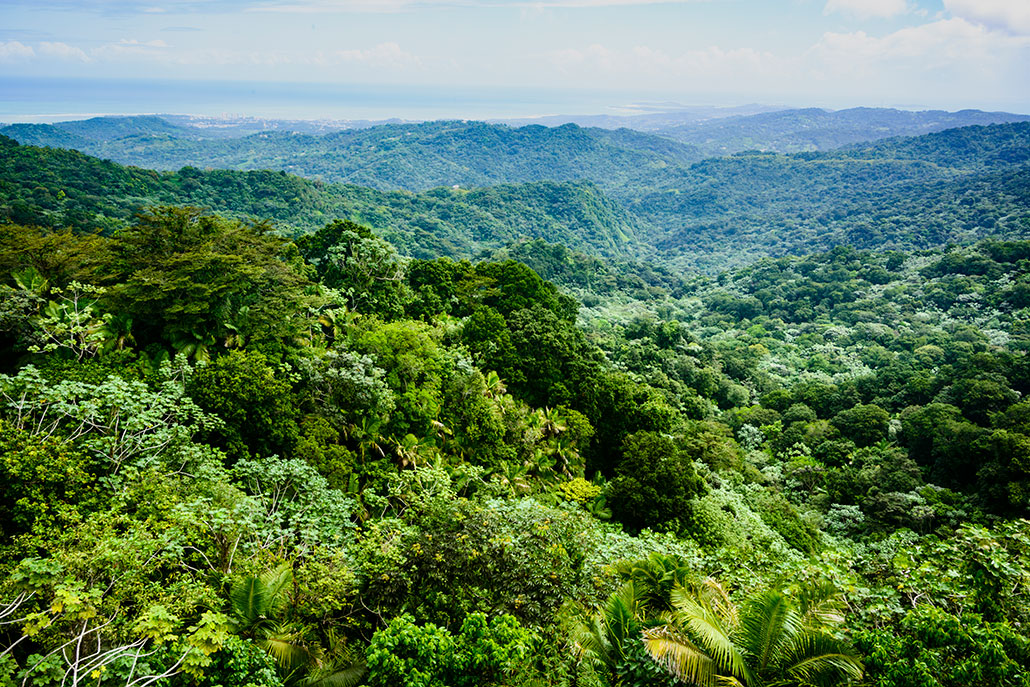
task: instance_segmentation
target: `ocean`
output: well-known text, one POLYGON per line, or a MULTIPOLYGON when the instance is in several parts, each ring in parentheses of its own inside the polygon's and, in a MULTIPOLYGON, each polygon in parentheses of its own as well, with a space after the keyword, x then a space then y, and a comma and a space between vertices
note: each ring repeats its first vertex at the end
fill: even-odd
POLYGON ((50 122, 110 114, 181 114, 213 117, 244 116, 272 119, 321 119, 350 120, 395 118, 415 120, 504 118, 577 113, 606 114, 636 114, 642 110, 628 107, 632 103, 658 99, 654 94, 635 94, 566 89, 433 87, 422 85, 390 85, 107 79, 61 79, 0 76, 0 122, 50 122))

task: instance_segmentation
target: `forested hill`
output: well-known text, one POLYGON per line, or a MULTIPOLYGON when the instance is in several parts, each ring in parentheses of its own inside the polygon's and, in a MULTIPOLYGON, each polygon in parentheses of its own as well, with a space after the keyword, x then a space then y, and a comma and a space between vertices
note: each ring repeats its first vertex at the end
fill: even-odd
MULTIPOLYGON (((390 239, 404 253, 416 256, 467 256, 523 238, 540 238, 591 254, 612 257, 654 257, 677 269, 716 271, 764 257, 827 250, 839 245, 873 248, 921 249, 994 237, 1021 238, 1030 232, 1030 122, 948 130, 920 137, 896 138, 831 152, 786 154, 748 152, 682 166, 663 163, 631 169, 629 151, 592 138, 591 150, 624 151, 620 168, 634 179, 610 176, 597 157, 573 155, 574 146, 550 150, 551 155, 570 154, 555 170, 608 179, 602 188, 590 182, 540 182, 469 189, 442 187, 418 193, 322 183, 279 172, 202 171, 192 166, 170 174, 122 166, 63 150, 17 145, 8 138, 0 150, 0 201, 5 215, 19 222, 110 228, 125 222, 137 208, 154 202, 201 205, 230 215, 272 219, 288 234, 313 230, 336 216, 364 222, 390 239)), ((533 137, 548 132, 578 140, 589 131, 575 127, 519 129, 439 123, 395 130, 423 132, 410 141, 401 136, 388 144, 366 131, 344 132, 354 141, 363 140, 368 174, 427 179, 444 169, 496 167, 488 175, 502 178, 521 165, 541 165, 533 174, 548 173, 541 159, 497 151, 499 133, 533 137), (484 147, 462 165, 424 152, 449 140, 452 152, 476 147, 466 139, 473 130, 485 137, 484 147)), ((594 131, 589 134, 642 149, 655 140, 630 131, 594 131)), ((302 141, 331 138, 275 135, 303 149, 302 141)), ((196 146, 221 145, 225 141, 203 141, 196 146)))
POLYGON ((109 116, 44 125, 16 124, 0 131, 24 144, 72 148, 107 159, 158 169, 177 169, 185 165, 241 169, 281 169, 330 181, 344 181, 378 188, 419 190, 436 185, 500 183, 572 177, 562 161, 539 150, 541 141, 566 156, 573 154, 596 158, 577 173, 602 184, 627 178, 626 162, 654 163, 653 155, 674 165, 751 149, 784 153, 828 150, 891 137, 920 135, 953 128, 1030 120, 1029 115, 975 110, 918 112, 866 107, 835 111, 814 108, 759 112, 757 108, 742 108, 747 114, 729 116, 722 110, 688 110, 632 116, 547 117, 490 123, 462 122, 403 124, 392 122, 313 122, 274 120, 218 120, 169 115, 109 116), (514 153, 525 159, 505 168, 497 166, 498 161, 514 153), (541 177, 538 162, 556 167, 541 177), (405 169, 403 156, 411 157, 411 169, 405 169), (633 159, 632 152, 646 159, 633 159))
POLYGON ((470 190, 440 188, 417 195, 406 191, 384 192, 356 186, 322 183, 279 172, 202 171, 192 167, 173 173, 126 167, 69 150, 24 146, 0 136, 0 217, 19 223, 110 231, 125 225, 140 208, 158 203, 185 204, 210 208, 228 216, 269 219, 285 234, 309 233, 335 218, 347 218, 367 223, 378 230, 406 254, 418 257, 467 256, 523 238, 544 238, 599 256, 633 256, 642 250, 640 222, 590 184, 544 182, 481 188, 470 190))
POLYGON ((697 147, 708 156, 720 156, 751 149, 783 153, 832 150, 839 147, 898 136, 916 136, 958 127, 1028 121, 1030 116, 1001 112, 986 112, 978 110, 946 111, 905 111, 893 109, 861 107, 835 111, 814 108, 796 109, 729 117, 656 128, 652 132, 697 147))
POLYGON ((320 135, 272 132, 225 140, 201 140, 188 128, 154 124, 151 117, 137 124, 137 131, 123 137, 90 137, 90 132, 117 130, 100 118, 94 126, 74 128, 44 125, 14 125, 1 129, 1 133, 27 144, 72 148, 106 159, 153 169, 169 170, 189 166, 245 170, 274 169, 331 182, 350 183, 383 190, 404 189, 418 191, 441 186, 476 186, 533 181, 591 180, 607 188, 640 184, 656 169, 695 162, 703 157, 696 149, 664 138, 628 130, 585 129, 572 124, 555 128, 532 126, 517 128, 479 122, 442 121, 419 124, 392 124, 320 135))
POLYGON ((0 132, 13 138, 24 144, 74 148, 79 149, 95 144, 136 136, 167 136, 190 139, 212 138, 205 129, 188 126, 180 126, 154 115, 137 115, 133 116, 107 116, 48 124, 15 124, 4 127, 0 132))
POLYGON ((747 154, 646 170, 647 185, 623 185, 618 204, 588 180, 391 192, 306 179, 279 171, 152 171, 0 137, 0 627, 0 686, 160 684, 164 687, 667 687, 716 684, 847 687, 1030 686, 1030 221, 1029 124, 1009 124, 889 141, 833 153, 747 154), (826 244, 831 251, 758 260, 711 276, 681 273, 629 259, 661 246, 674 264, 715 266, 826 244), (970 244, 921 250, 860 250, 844 244, 929 245, 957 239, 970 244))
POLYGON ((873 248, 924 248, 992 236, 1025 236, 1030 229, 1030 122, 955 129, 919 137, 898 138, 834 152, 787 154, 749 152, 706 160, 687 168, 665 170, 653 179, 654 188, 623 199, 631 210, 660 230, 651 240, 676 263, 709 268, 746 263, 764 255, 810 252, 844 244, 873 248))
POLYGON ((940 166, 963 169, 999 169, 1030 162, 1030 121, 986 126, 971 126, 951 129, 922 136, 908 137, 895 137, 880 141, 855 146, 824 154, 826 158, 855 159, 881 158, 885 159, 918 160, 940 166))

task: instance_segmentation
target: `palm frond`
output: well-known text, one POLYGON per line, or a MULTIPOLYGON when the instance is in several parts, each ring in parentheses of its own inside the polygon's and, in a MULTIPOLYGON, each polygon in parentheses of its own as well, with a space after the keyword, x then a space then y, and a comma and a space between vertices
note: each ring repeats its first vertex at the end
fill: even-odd
POLYGON ((580 660, 613 675, 621 656, 616 655, 616 651, 609 640, 608 632, 602 617, 595 615, 586 622, 581 624, 574 629, 571 637, 574 655, 580 660))
POLYGON ((354 687, 360 683, 367 672, 365 661, 358 661, 342 669, 317 672, 302 683, 304 687, 354 687))
POLYGON ((714 661, 717 668, 721 673, 744 679, 746 683, 749 678, 749 670, 742 654, 719 617, 710 607, 700 602, 683 587, 676 587, 671 594, 675 606, 674 617, 679 625, 686 628, 692 635, 695 640, 714 661))
POLYGON ((283 563, 278 566, 262 574, 259 579, 266 591, 268 602, 266 614, 279 609, 286 602, 286 596, 283 592, 293 582, 293 573, 289 563, 283 563))
POLYGON ((712 658, 682 635, 674 632, 669 626, 660 626, 642 631, 645 650, 655 662, 662 666, 679 680, 701 687, 713 687, 716 683, 716 666, 712 658))
POLYGON ((763 673, 770 664, 774 663, 783 647, 793 639, 801 629, 801 617, 791 606, 790 599, 779 590, 767 590, 749 598, 741 617, 742 645, 754 658, 756 663, 754 667, 758 673, 763 673))
POLYGON ((269 605, 268 589, 258 577, 248 576, 234 585, 230 592, 230 601, 233 612, 242 623, 248 628, 258 623, 267 613, 269 605))
POLYGON ((829 580, 823 579, 810 582, 802 586, 795 596, 798 609, 806 626, 813 628, 826 628, 836 626, 844 622, 844 606, 841 594, 836 585, 829 580))
POLYGON ((730 598, 728 592, 722 584, 713 578, 707 577, 698 585, 697 598, 714 612, 728 631, 732 632, 739 624, 739 615, 737 607, 730 598))
POLYGON ((622 645, 636 633, 638 619, 641 608, 638 589, 633 582, 627 582, 616 593, 611 596, 605 609, 604 618, 608 636, 611 643, 617 647, 620 656, 623 652, 622 645))
POLYGON ((824 632, 812 630, 800 631, 786 649, 784 656, 784 671, 800 682, 815 684, 828 679, 833 682, 846 678, 861 679, 863 672, 863 666, 858 656, 844 643, 824 632))
POLYGON ((257 644, 267 651, 279 665, 287 668, 304 665, 312 662, 313 655, 311 651, 294 637, 287 635, 273 635, 257 640, 257 644))

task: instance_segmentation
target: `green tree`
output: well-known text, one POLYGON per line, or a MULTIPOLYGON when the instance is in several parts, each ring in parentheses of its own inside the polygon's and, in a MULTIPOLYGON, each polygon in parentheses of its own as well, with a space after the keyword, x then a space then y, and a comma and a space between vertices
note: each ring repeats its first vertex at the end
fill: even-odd
POLYGON ((608 500, 614 518, 621 522, 631 531, 638 531, 646 527, 682 529, 691 518, 691 500, 703 492, 703 484, 686 454, 673 438, 653 432, 638 432, 626 437, 623 446, 623 460, 617 467, 617 476, 609 485, 608 500))
POLYGON ((239 347, 253 340, 270 344, 297 336, 304 326, 309 298, 303 293, 307 282, 294 245, 272 234, 268 224, 248 224, 207 214, 197 208, 156 207, 141 214, 134 225, 117 233, 113 245, 114 256, 108 272, 116 284, 108 291, 110 312, 120 312, 132 317, 140 345, 164 340, 191 346, 195 355, 198 341, 207 346, 239 347))
POLYGON ((336 220, 313 234, 299 238, 297 245, 305 259, 314 264, 319 278, 325 285, 340 291, 345 296, 349 309, 390 319, 400 316, 406 299, 404 278, 405 264, 391 244, 375 236, 369 228, 347 221, 336 220))
POLYGON ((900 623, 889 628, 872 629, 859 633, 855 643, 866 655, 867 681, 876 687, 964 687, 968 685, 1024 685, 1030 681, 1030 658, 1026 649, 1028 640, 1009 624, 986 622, 978 615, 969 613, 957 616, 927 604, 920 604, 906 612, 900 623))
POLYGON ((683 586, 672 591, 673 622, 643 632, 645 649, 658 662, 683 681, 696 685, 741 684, 751 687, 762 685, 781 685, 838 684, 862 677, 862 665, 853 650, 832 633, 841 619, 831 600, 814 595, 802 595, 798 602, 781 591, 773 589, 756 592, 738 609, 717 585, 708 584, 693 592, 683 586))
POLYGON ((395 617, 387 627, 376 632, 368 649, 367 658, 369 684, 373 687, 477 687, 498 682, 506 675, 516 670, 528 656, 533 635, 508 614, 489 618, 481 613, 472 613, 465 618, 457 635, 430 623, 419 626, 409 614, 395 617))
POLYGON ((249 454, 262 456, 274 454, 284 455, 290 452, 298 437, 297 414, 291 384, 280 376, 261 353, 250 351, 232 351, 208 364, 199 366, 195 371, 188 385, 188 393, 200 407, 212 413, 224 421, 224 425, 209 437, 233 459, 239 459, 249 454))
POLYGON ((858 447, 868 446, 887 438, 890 420, 890 415, 877 405, 857 405, 837 414, 832 421, 834 426, 844 437, 853 440, 858 447))

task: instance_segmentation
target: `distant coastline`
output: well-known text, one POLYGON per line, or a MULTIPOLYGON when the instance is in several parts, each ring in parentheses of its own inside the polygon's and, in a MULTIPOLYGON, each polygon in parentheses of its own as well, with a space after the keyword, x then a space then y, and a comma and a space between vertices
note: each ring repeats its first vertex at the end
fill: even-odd
POLYGON ((248 117, 286 119, 377 120, 395 118, 410 120, 450 119, 484 119, 506 117, 538 117, 571 112, 589 113, 630 114, 641 112, 625 104, 657 98, 653 93, 630 94, 607 92, 529 88, 445 88, 422 85, 340 84, 179 80, 37 78, 0 76, 0 123, 47 123, 106 115, 175 114, 209 117, 248 117))

